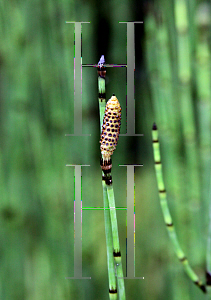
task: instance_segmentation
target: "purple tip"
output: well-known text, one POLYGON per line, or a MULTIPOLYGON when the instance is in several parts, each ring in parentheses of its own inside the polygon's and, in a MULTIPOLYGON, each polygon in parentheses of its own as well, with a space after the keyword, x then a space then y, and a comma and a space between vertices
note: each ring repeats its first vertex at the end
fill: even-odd
POLYGON ((101 66, 105 63, 104 55, 102 55, 99 62, 98 61, 98 66, 102 67, 101 66))

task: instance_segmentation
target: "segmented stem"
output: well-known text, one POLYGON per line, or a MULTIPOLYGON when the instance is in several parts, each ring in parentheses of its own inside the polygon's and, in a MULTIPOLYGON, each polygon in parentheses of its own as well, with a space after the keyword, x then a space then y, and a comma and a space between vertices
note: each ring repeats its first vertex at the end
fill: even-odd
POLYGON ((156 125, 154 122, 152 129, 152 138, 154 158, 155 163, 155 167, 157 182, 161 207, 164 219, 169 236, 174 248, 174 250, 179 260, 182 264, 184 268, 185 271, 190 279, 205 293, 206 293, 206 286, 201 282, 196 274, 190 266, 189 262, 188 261, 179 244, 175 229, 172 220, 168 205, 166 192, 163 179, 162 167, 161 160, 159 143, 158 136, 158 130, 156 125))
MULTIPOLYGON (((105 208, 109 207, 106 182, 105 183, 103 171, 102 173, 102 184, 103 190, 104 210, 105 232, 106 237, 107 257, 108 272, 109 286, 109 299, 112 300, 117 300, 117 285, 115 273, 115 269, 113 255, 113 245, 112 234, 110 214, 109 210, 105 209, 105 208)), ((98 64, 98 83, 99 97, 98 95, 99 102, 100 124, 100 132, 101 132, 103 121, 106 103, 106 101, 105 96, 106 98, 105 89, 105 81, 106 69, 103 64, 105 63, 104 56, 101 56, 101 58, 98 64)))
POLYGON ((111 224, 112 228, 113 244, 114 252, 113 250, 114 259, 116 266, 117 279, 118 287, 119 299, 124 300, 126 299, 125 292, 124 282, 122 264, 122 263, 119 240, 118 229, 116 211, 114 194, 113 187, 112 183, 108 185, 107 184, 107 189, 109 204, 110 210, 111 224))
MULTIPOLYGON (((125 291, 123 273, 120 250, 119 241, 117 219, 116 213, 114 193, 112 184, 111 169, 112 165, 111 158, 105 161, 101 157, 102 179, 103 192, 104 204, 104 208, 109 206, 110 210, 104 209, 105 227, 106 234, 107 254, 107 259, 109 274, 109 295, 110 299, 117 299, 117 290, 115 273, 114 268, 114 263, 115 263, 117 279, 118 287, 118 294, 120 300, 126 300, 125 291)), ((104 56, 102 56, 98 64, 98 80, 99 96, 100 126, 101 131, 102 128, 105 111, 106 102, 105 97, 105 80, 106 70, 104 64, 105 63, 104 56)))

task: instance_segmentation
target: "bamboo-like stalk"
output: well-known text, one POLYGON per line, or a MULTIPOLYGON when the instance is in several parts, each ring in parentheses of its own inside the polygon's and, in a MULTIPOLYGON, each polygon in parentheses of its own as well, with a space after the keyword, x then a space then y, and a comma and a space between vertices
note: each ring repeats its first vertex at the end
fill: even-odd
MULTIPOLYGON (((104 134, 108 137, 106 142, 102 140, 101 149, 102 158, 101 161, 101 167, 103 171, 102 177, 103 183, 104 193, 106 187, 109 207, 109 213, 111 228, 106 230, 112 235, 113 249, 113 259, 115 263, 116 271, 117 275, 118 293, 120 300, 126 300, 122 266, 121 255, 119 241, 117 220, 115 202, 111 173, 111 167, 112 167, 110 155, 112 155, 118 140, 120 127, 121 117, 121 108, 115 95, 108 101, 110 107, 112 105, 112 112, 113 117, 110 120, 112 124, 107 123, 106 119, 110 117, 108 116, 112 113, 108 111, 104 114, 105 110, 104 106, 105 104, 105 69, 103 65, 105 63, 104 56, 102 56, 98 64, 98 78, 100 113, 100 121, 102 130, 101 139, 104 139, 104 134), (108 151, 102 150, 104 148, 103 144, 107 144, 110 138, 109 148, 107 145, 108 151), (112 136, 112 140, 111 142, 110 136, 112 136), (106 132, 109 131, 110 133, 106 132)), ((110 298, 114 299, 115 295, 117 296, 117 289, 109 289, 110 298)), ((109 251, 109 256, 107 259, 111 260, 110 243, 107 247, 107 251, 109 251)), ((108 267, 113 264, 110 262, 108 262, 108 267)), ((108 217, 107 214, 105 220, 108 221, 108 217)), ((108 272, 113 272, 112 268, 108 272)), ((113 273, 111 279, 113 281, 113 273)), ((108 226, 107 222, 105 226, 108 226)), ((108 237, 108 241, 111 239, 108 237)))
MULTIPOLYGON (((211 156, 211 92, 210 88, 211 76, 211 72, 209 63, 211 57, 208 42, 208 32, 205 28, 199 27, 197 48, 196 49, 196 81, 198 100, 198 109, 199 129, 200 163, 201 182, 202 190, 203 210, 201 215, 203 221, 203 211, 208 209, 210 200, 209 190, 210 178, 211 156)), ((211 274, 211 254, 210 237, 211 233, 209 227, 208 232, 207 257, 207 282, 210 286, 211 281, 208 275, 211 274)), ((206 223, 204 221, 201 228, 202 231, 206 223)))
MULTIPOLYGON (((195 145, 195 127, 193 109, 193 105, 191 101, 191 88, 190 84, 191 76, 190 48, 189 39, 189 30, 187 16, 187 8, 184 0, 177 0, 175 3, 175 14, 177 33, 178 59, 178 68, 179 90, 181 102, 181 109, 183 125, 183 131, 187 154, 187 160, 189 165, 192 166, 193 174, 196 179, 196 175, 194 169, 197 170, 195 167, 196 165, 188 161, 188 159, 191 157, 193 161, 193 154, 196 158, 195 145)), ((195 197, 198 202, 198 187, 199 186, 195 185, 194 190, 196 194, 195 197)))
MULTIPOLYGON (((168 166, 167 171, 171 176, 172 179, 170 185, 170 189, 175 198, 181 191, 181 186, 180 182, 181 178, 181 164, 179 160, 178 153, 178 146, 180 142, 180 134, 178 130, 179 125, 178 114, 179 108, 177 104, 178 103, 174 93, 173 83, 172 76, 172 68, 170 58, 170 52, 168 48, 169 42, 167 27, 164 14, 157 28, 157 33, 156 37, 157 41, 157 54, 158 58, 157 60, 158 72, 157 76, 159 83, 159 92, 160 96, 159 101, 160 105, 164 107, 166 124, 161 126, 165 137, 164 141, 165 145, 168 149, 168 166), (172 174, 172 168, 176 169, 174 174, 172 174)), ((162 119, 162 125, 163 123, 163 117, 162 119)))
MULTIPOLYGON (((163 136, 162 142, 164 150, 166 149, 165 156, 166 169, 167 178, 171 178, 168 183, 169 189, 169 199, 173 199, 176 207, 175 212, 176 210, 179 220, 179 225, 185 221, 186 211, 180 209, 181 205, 184 205, 184 196, 178 197, 178 195, 184 195, 182 182, 184 176, 182 176, 183 167, 178 149, 181 142, 181 135, 178 129, 180 127, 178 99, 175 90, 174 68, 173 68, 171 60, 171 54, 168 47, 170 43, 170 38, 168 35, 168 24, 166 24, 167 15, 163 14, 161 19, 157 20, 150 15, 150 20, 145 20, 145 25, 147 32, 147 53, 152 53, 150 57, 148 57, 148 66, 150 73, 150 79, 153 93, 152 98, 155 109, 155 115, 157 120, 160 120, 163 136), (165 119, 163 119, 163 115, 161 107, 165 107, 165 119), (153 67, 156 73, 153 77, 153 67)), ((188 292, 188 288, 186 285, 180 286, 179 279, 177 276, 174 280, 174 286, 175 288, 173 292, 174 298, 171 299, 178 299, 188 292)), ((184 230, 181 232, 184 237, 184 230)))
POLYGON ((106 184, 104 180, 102 180, 103 192, 104 206, 104 210, 105 230, 106 235, 107 255, 108 272, 109 282, 109 296, 110 300, 118 299, 117 298, 117 286, 116 282, 115 269, 113 255, 113 243, 112 236, 111 221, 110 214, 109 210, 105 209, 105 208, 109 207, 109 203, 108 199, 107 188, 106 184))
MULTIPOLYGON (((115 271, 113 255, 113 247, 112 232, 110 214, 109 210, 105 209, 110 206, 109 205, 107 191, 107 187, 105 182, 103 178, 102 181, 103 193, 104 205, 104 209, 105 231, 106 236, 107 258, 108 271, 109 285, 109 296, 110 300, 116 300, 117 298, 117 286, 115 274, 115 271)), ((104 56, 102 56, 98 64, 98 80, 99 102, 100 124, 100 130, 101 132, 103 121, 105 108, 106 104, 105 93, 105 78, 106 70, 104 66, 105 60, 104 61, 104 56)), ((103 173, 102 171, 102 175, 103 177, 103 173)))
POLYGON ((175 0, 175 23, 177 34, 177 52, 178 74, 178 91, 181 115, 182 128, 185 150, 185 172, 186 190, 185 192, 187 201, 185 206, 191 210, 195 209, 195 214, 186 214, 186 222, 189 222, 189 226, 196 229, 191 231, 191 234, 186 237, 188 248, 189 246, 191 255, 196 264, 200 264, 203 251, 202 244, 200 241, 201 237, 200 222, 200 216, 199 212, 201 208, 200 197, 200 183, 198 159, 198 151, 196 141, 196 124, 194 116, 194 104, 192 96, 191 82, 192 78, 191 57, 190 34, 188 18, 188 8, 185 0, 175 0), (194 251, 194 245, 197 245, 198 251, 194 251))
POLYGON ((156 175, 158 188, 160 200, 160 204, 162 209, 164 219, 167 229, 170 238, 174 248, 174 250, 178 258, 183 265, 185 271, 191 280, 205 293, 206 293, 206 289, 205 285, 201 282, 196 274, 190 266, 186 256, 185 255, 180 246, 173 223, 171 215, 169 210, 168 205, 165 186, 164 183, 162 171, 162 165, 161 160, 159 143, 158 136, 158 132, 156 124, 154 122, 152 129, 152 137, 153 147, 155 166, 156 175))
MULTIPOLYGON (((163 136, 162 143, 163 141, 163 148, 165 152, 166 175, 172 179, 168 182, 169 190, 169 198, 175 200, 171 202, 175 203, 175 213, 178 218, 177 228, 179 229, 181 237, 184 241, 186 239, 185 232, 181 226, 187 221, 187 214, 184 208, 184 186, 182 184, 184 177, 184 167, 178 150, 181 144, 181 134, 179 128, 181 123, 179 111, 180 111, 178 96, 174 87, 176 86, 173 73, 174 68, 170 60, 174 53, 169 49, 170 39, 168 34, 167 15, 170 13, 166 11, 166 15, 162 12, 162 17, 157 28, 158 54, 158 78, 161 80, 159 85, 161 92, 160 102, 166 107, 166 117, 167 121, 166 126, 162 128, 163 136), (178 195, 183 195, 179 198, 178 195)), ((181 296, 188 293, 188 286, 186 285, 180 286, 179 282, 179 278, 175 278, 175 281, 173 293, 173 299, 177 299, 183 297, 181 296)), ((173 14, 173 7, 171 12, 173 14)), ((173 32, 175 36, 175 31, 173 31, 173 32)), ((163 120, 161 122, 162 125, 163 120)))
POLYGON ((118 285, 118 289, 119 299, 124 300, 126 299, 125 292, 124 282, 122 264, 120 248, 119 241, 118 231, 117 220, 115 204, 115 200, 114 195, 113 186, 112 184, 108 186, 107 187, 107 191, 109 202, 110 211, 111 223, 112 230, 113 244, 114 251, 113 256, 114 254, 114 260, 116 264, 117 281, 118 285))
POLYGON ((198 8, 196 18, 197 16, 197 36, 196 59, 196 80, 198 101, 199 123, 199 135, 200 157, 201 185, 202 183, 202 198, 204 207, 207 211, 209 206, 209 221, 207 242, 206 265, 206 279, 208 295, 208 299, 211 299, 211 229, 211 170, 210 172, 211 164, 211 69, 210 60, 211 56, 209 36, 210 37, 211 22, 210 11, 210 4, 206 3, 202 3, 198 8))
MULTIPOLYGON (((148 65, 150 82, 152 87, 152 97, 155 110, 156 119, 160 120, 164 138, 164 149, 168 149, 168 154, 165 159, 168 163, 167 170, 167 176, 171 169, 171 180, 170 193, 172 193, 172 188, 174 185, 177 203, 178 211, 178 217, 179 223, 184 224, 188 222, 190 227, 197 229, 191 231, 191 236, 186 234, 180 225, 180 234, 190 247, 192 253, 192 257, 196 265, 201 261, 202 251, 200 240, 203 223, 198 219, 201 217, 199 209, 200 205, 199 172, 197 162, 199 159, 196 144, 196 130, 195 126, 191 76, 195 75, 193 71, 192 59, 196 43, 195 38, 195 27, 190 33, 188 30, 188 16, 187 5, 184 0, 169 1, 162 0, 162 4, 167 4, 158 8, 155 15, 150 14, 145 21, 148 65), (180 136, 180 124, 182 124, 183 136, 185 147, 185 164, 181 165, 180 145, 182 145, 182 140, 180 136), (187 208, 195 209, 199 212, 197 216, 190 217, 187 208), (172 19, 172 12, 169 13, 169 7, 173 7, 175 4, 175 11, 172 19), (185 178, 186 186, 183 183, 182 169, 185 173, 185 178), (172 45, 174 49, 170 51, 167 47, 172 45), (195 251, 194 245, 197 245, 198 251, 195 251), (162 15, 158 22, 156 17, 162 15), (184 186, 187 191, 182 192, 184 186), (173 115, 171 110, 172 106, 174 110, 173 115), (181 117, 177 117, 181 111, 181 117), (167 27, 168 29, 169 36, 167 36, 167 27), (175 176, 174 172, 181 177, 175 176), (166 26, 166 19, 168 19, 168 23, 166 26), (172 27, 168 28, 168 24, 172 27), (176 32, 174 29, 176 24, 176 32)), ((188 5, 190 25, 195 17, 189 13, 195 11, 195 3, 188 5)), ((174 295, 175 299, 181 298, 181 295, 188 292, 187 287, 183 286, 179 288, 184 290, 180 294, 174 295)), ((202 129, 205 136, 209 131, 204 132, 204 125, 202 129)), ((199 74, 200 79, 204 74, 199 74)), ((210 113, 206 111, 207 117, 210 113)), ((209 82, 209 75, 206 81, 209 82)), ((200 89, 203 90, 203 84, 200 89)), ((208 117, 204 122, 209 119, 208 117)), ((208 143, 210 142, 203 139, 208 143)), ((179 289, 175 288, 175 291, 179 289)))

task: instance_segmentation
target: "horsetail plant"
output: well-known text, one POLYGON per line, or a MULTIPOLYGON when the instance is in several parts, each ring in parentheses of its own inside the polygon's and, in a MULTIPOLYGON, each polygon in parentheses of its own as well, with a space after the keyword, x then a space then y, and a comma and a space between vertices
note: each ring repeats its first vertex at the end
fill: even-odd
POLYGON ((119 294, 119 300, 126 300, 121 258, 118 231, 117 220, 113 187, 112 183, 111 168, 112 167, 111 156, 112 155, 118 140, 120 130, 121 118, 121 108, 117 98, 113 95, 106 105, 105 94, 105 80, 106 70, 104 64, 105 63, 104 56, 101 56, 98 66, 98 82, 99 96, 100 128, 102 130, 100 144, 101 142, 101 155, 102 181, 104 205, 105 230, 106 236, 107 258, 109 283, 109 296, 110 300, 116 299, 119 294), (117 283, 118 285, 118 294, 117 293, 117 283), (109 210, 105 209, 109 206, 109 210))
MULTIPOLYGON (((108 271, 109 287, 109 299, 112 300, 116 300, 117 298, 117 287, 115 274, 115 270, 113 256, 113 246, 112 235, 110 218, 110 214, 109 210, 105 209, 109 206, 108 201, 107 190, 105 182, 102 177, 103 196, 104 202, 104 209, 105 231, 106 236, 107 258, 108 271)), ((102 126, 105 108, 106 104, 105 95, 105 78, 106 70, 104 66, 105 60, 104 61, 104 56, 102 56, 98 64, 98 85, 99 97, 98 95, 99 101, 100 123, 100 131, 102 127, 102 126)))
POLYGON ((158 136, 158 131, 157 126, 154 122, 152 129, 152 138, 154 158, 155 163, 155 167, 157 182, 159 193, 160 203, 164 219, 170 239, 173 245, 174 249, 175 252, 179 260, 183 265, 185 271, 190 279, 205 293, 206 293, 206 286, 201 282, 196 274, 191 267, 187 259, 180 246, 172 220, 168 205, 165 187, 163 179, 162 168, 161 158, 160 151, 158 136))

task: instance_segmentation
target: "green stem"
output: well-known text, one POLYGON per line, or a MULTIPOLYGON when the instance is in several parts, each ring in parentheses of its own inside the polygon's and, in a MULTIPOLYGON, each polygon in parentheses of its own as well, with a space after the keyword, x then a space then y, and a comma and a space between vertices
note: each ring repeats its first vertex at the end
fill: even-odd
MULTIPOLYGON (((103 192, 104 208, 105 231, 106 237, 107 259, 108 272, 109 286, 109 299, 112 300, 117 300, 117 286, 115 274, 115 269, 113 255, 113 247, 112 232, 111 225, 110 214, 109 210, 105 209, 105 208, 109 207, 107 191, 106 183, 103 179, 102 181, 103 192)), ((105 108, 106 104, 105 93, 105 78, 106 70, 104 66, 102 65, 105 63, 104 58, 104 56, 101 56, 101 58, 98 64, 98 85, 99 97, 98 95, 99 102, 100 124, 100 131, 101 133, 103 121, 105 108)), ((102 171, 102 173, 102 178, 104 175, 102 171)))
POLYGON ((160 203, 164 219, 169 236, 174 248, 174 250, 179 260, 183 265, 185 271, 190 279, 205 293, 206 293, 206 289, 205 285, 201 282, 196 274, 190 266, 188 261, 179 244, 175 229, 172 220, 168 205, 165 187, 163 179, 161 159, 160 152, 160 150, 158 138, 158 132, 156 124, 155 123, 153 124, 152 133, 153 147, 155 166, 157 181, 158 189, 159 191, 160 203))
MULTIPOLYGON (((110 173, 106 174, 102 173, 102 178, 104 205, 105 231, 106 231, 107 257, 108 268, 109 274, 109 295, 110 299, 117 299, 116 279, 115 276, 114 264, 115 262, 116 269, 118 288, 118 294, 120 300, 126 300, 125 291, 123 273, 120 250, 119 241, 117 220, 115 202, 114 194, 111 175, 110 173), (105 207, 109 206, 110 210, 106 210, 105 207)), ((105 68, 103 64, 105 63, 104 56, 102 56, 98 64, 98 75, 99 103, 100 121, 100 125, 101 131, 103 122, 106 103, 105 96, 105 76, 106 72, 105 68)))
POLYGON ((113 255, 113 244, 111 226, 110 211, 105 209, 107 207, 109 207, 109 204, 107 192, 107 188, 104 180, 102 180, 103 191, 104 207, 104 211, 105 229, 106 236, 107 254, 108 276, 109 280, 109 294, 110 300, 118 299, 117 298, 117 286, 116 282, 115 271, 113 255))
POLYGON ((115 202, 113 187, 112 183, 111 185, 107 185, 107 191, 109 204, 110 212, 111 223, 113 240, 114 253, 114 260, 116 264, 117 279, 118 287, 119 299, 124 300, 126 299, 125 292, 124 282, 122 264, 120 248, 118 230, 117 220, 115 202))

